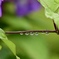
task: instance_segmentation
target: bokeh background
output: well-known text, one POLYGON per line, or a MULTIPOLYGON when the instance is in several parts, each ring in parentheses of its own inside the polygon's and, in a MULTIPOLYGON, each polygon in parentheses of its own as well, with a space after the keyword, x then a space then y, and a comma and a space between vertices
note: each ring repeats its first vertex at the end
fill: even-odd
MULTIPOLYGON (((22 59, 59 59, 59 35, 58 35, 55 33, 48 34, 44 33, 44 34, 39 33, 38 37, 37 35, 30 36, 32 35, 25 36, 27 35, 13 34, 7 34, 8 39, 12 41, 14 44, 15 42, 16 47, 16 51, 18 56, 22 59)), ((3 9, 2 7, 3 11, 3 15, 0 19, 0 28, 1 28, 5 31, 10 31, 25 30, 48 30, 49 29, 50 30, 54 30, 53 21, 52 20, 45 17, 45 14, 44 9, 41 5, 41 8, 37 11, 31 13, 24 17, 19 17, 21 16, 18 17, 15 13, 14 4, 13 4, 9 2, 4 2, 3 5, 3 9)), ((2 45, 2 50, 0 50, 0 59, 16 59, 14 55, 13 54, 5 44, 0 40, 0 45, 2 45)))

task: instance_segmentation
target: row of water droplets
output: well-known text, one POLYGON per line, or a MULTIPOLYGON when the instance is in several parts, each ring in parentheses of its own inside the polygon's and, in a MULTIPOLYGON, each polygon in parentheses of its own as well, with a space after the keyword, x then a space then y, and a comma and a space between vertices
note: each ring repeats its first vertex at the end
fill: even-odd
MULTIPOLYGON (((39 32, 31 32, 29 33, 20 33, 20 35, 25 35, 23 34, 28 35, 37 35, 35 36, 39 35, 39 34, 39 32)), ((40 34, 46 34, 46 35, 50 34, 47 32, 43 33, 45 32, 41 33, 40 34)))

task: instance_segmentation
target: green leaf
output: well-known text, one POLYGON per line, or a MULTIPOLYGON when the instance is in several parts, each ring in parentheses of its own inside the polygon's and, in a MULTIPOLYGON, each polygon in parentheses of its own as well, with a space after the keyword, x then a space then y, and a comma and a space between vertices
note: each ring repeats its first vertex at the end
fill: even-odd
POLYGON ((59 0, 40 0, 41 3, 45 9, 45 13, 46 17, 51 18, 49 19, 53 19, 59 29, 59 22, 58 24, 59 20, 59 0))
POLYGON ((17 56, 16 57, 17 59, 21 59, 17 56))
POLYGON ((16 57, 17 59, 21 59, 16 55, 16 47, 14 43, 9 40, 8 40, 7 36, 6 36, 4 31, 1 29, 0 30, 0 39, 6 44, 16 57))
MULTIPOLYGON (((56 3, 57 0, 40 0, 40 2, 43 6, 45 9, 45 13, 46 17, 53 19, 55 18, 53 16, 56 11, 58 12, 57 8, 58 9, 59 8, 59 4, 56 3)), ((58 1, 59 1, 59 0, 58 0, 58 1)))
POLYGON ((54 18, 55 23, 57 26, 59 30, 59 15, 55 13, 54 14, 53 16, 54 18))
POLYGON ((50 9, 52 11, 56 11, 59 6, 59 4, 56 3, 55 0, 40 0, 40 2, 44 7, 46 9, 50 9))
POLYGON ((0 49, 1 51, 2 47, 0 44, 0 49))
POLYGON ((55 0, 56 3, 59 3, 59 0, 55 0))

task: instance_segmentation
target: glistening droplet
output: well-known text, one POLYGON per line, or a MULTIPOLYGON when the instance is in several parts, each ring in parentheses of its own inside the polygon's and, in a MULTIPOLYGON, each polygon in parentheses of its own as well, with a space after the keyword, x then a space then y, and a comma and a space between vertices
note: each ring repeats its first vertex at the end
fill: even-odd
POLYGON ((23 35, 23 33, 20 33, 20 35, 23 35))
POLYGON ((38 35, 40 34, 37 32, 35 32, 36 37, 38 35))
POLYGON ((30 35, 34 35, 34 33, 32 32, 30 32, 30 35))
POLYGON ((41 34, 46 34, 44 32, 41 34))
POLYGON ((25 35, 29 35, 29 33, 25 33, 25 35))
POLYGON ((47 35, 50 33, 46 32, 46 36, 47 35))

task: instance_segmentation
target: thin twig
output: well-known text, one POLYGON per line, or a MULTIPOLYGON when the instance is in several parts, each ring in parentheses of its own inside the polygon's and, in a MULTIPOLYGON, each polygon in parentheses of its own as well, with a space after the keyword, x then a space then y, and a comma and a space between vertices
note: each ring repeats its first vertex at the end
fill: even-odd
POLYGON ((9 34, 15 34, 26 33, 37 33, 35 32, 44 33, 57 33, 58 31, 58 30, 55 23, 54 24, 54 20, 53 22, 55 29, 56 30, 33 30, 21 31, 7 31, 4 33, 9 34))
POLYGON ((59 34, 59 30, 56 25, 54 21, 53 20, 54 27, 57 34, 59 34))
POLYGON ((24 33, 22 34, 27 33, 37 33, 35 32, 44 33, 55 33, 59 34, 58 28, 57 27, 54 21, 53 22, 55 30, 32 30, 20 31, 7 31, 4 33, 9 34, 17 34, 24 33))
POLYGON ((36 32, 43 33, 56 33, 56 31, 54 30, 31 30, 27 31, 7 31, 4 33, 9 34, 15 34, 26 33, 31 33, 29 32, 36 33, 36 32))

